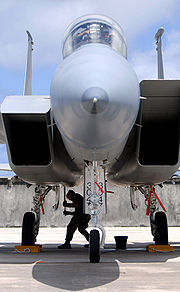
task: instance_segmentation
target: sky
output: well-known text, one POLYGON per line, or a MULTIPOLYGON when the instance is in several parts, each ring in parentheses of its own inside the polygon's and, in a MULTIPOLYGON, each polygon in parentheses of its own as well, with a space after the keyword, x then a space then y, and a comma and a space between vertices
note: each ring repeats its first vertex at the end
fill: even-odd
MULTIPOLYGON (((180 1, 178 0, 153 0, 149 1, 141 0, 128 0, 124 1, 120 0, 48 0, 0 0, 0 104, 7 95, 21 95, 23 91, 24 81, 24 76, 27 48, 27 39, 26 30, 30 31, 34 39, 33 65, 32 94, 36 94, 49 95, 50 84, 54 72, 59 63, 62 62, 62 48, 65 35, 65 31, 72 21, 81 16, 87 14, 103 14, 112 18, 120 24, 124 32, 127 41, 128 51, 128 60, 133 67, 140 81, 144 79, 153 79, 157 78, 156 48, 154 36, 157 31, 160 27, 164 27, 165 31, 162 38, 163 44, 163 53, 165 78, 172 79, 180 79, 180 1)), ((4 146, 0 145, 0 163, 7 162, 7 154, 4 146)))

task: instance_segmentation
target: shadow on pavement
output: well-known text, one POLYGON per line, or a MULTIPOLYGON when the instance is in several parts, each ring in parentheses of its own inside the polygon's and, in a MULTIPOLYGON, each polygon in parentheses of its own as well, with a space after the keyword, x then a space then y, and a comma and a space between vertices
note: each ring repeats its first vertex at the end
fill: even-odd
POLYGON ((115 262, 99 263, 100 264, 80 263, 38 263, 34 266, 32 274, 33 274, 33 278, 40 282, 49 286, 71 291, 77 291, 101 286, 116 280, 120 274, 118 263, 114 261, 115 262))
MULTIPOLYGON (((166 262, 171 259, 176 258, 180 256, 180 247, 177 247, 174 252, 162 253, 149 253, 145 251, 145 248, 140 248, 133 244, 128 249, 122 250, 111 249, 111 246, 104 251, 101 256, 101 261, 97 264, 89 263, 87 251, 83 251, 83 246, 77 246, 71 249, 71 251, 59 251, 56 255, 56 261, 50 262, 47 261, 43 262, 43 252, 41 256, 42 262, 36 263, 33 268, 32 274, 34 279, 49 286, 70 291, 81 291, 90 288, 100 287, 104 285, 112 282, 122 276, 121 269, 121 264, 137 263, 141 264, 161 263, 166 262)), ((52 253, 52 249, 47 248, 48 252, 44 251, 48 259, 52 253)))

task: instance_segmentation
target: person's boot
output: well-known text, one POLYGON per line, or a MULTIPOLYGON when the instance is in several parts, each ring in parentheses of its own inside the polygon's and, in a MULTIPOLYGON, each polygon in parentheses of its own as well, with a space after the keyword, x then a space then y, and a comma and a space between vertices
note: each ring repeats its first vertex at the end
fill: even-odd
POLYGON ((71 249, 71 244, 70 243, 66 241, 65 243, 59 246, 58 245, 58 249, 71 249))

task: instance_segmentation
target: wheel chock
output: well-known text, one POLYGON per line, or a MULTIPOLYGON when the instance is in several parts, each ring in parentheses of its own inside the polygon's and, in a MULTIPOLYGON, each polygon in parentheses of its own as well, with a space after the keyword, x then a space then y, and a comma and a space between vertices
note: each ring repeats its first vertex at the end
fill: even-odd
POLYGON ((18 253, 34 253, 41 252, 42 248, 42 245, 25 246, 20 245, 19 247, 18 245, 14 247, 15 251, 18 253))
POLYGON ((169 245, 150 245, 146 246, 146 251, 151 252, 170 252, 174 251, 174 249, 171 245, 167 244, 169 245))

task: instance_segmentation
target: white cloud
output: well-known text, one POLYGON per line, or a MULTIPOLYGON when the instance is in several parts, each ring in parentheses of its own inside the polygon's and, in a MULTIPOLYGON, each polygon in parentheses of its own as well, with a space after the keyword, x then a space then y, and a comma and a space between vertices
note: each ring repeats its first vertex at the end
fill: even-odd
POLYGON ((178 31, 173 30, 173 31, 168 34, 167 37, 167 43, 166 48, 164 52, 164 60, 165 72, 165 76, 168 78, 180 79, 180 30, 178 31))
POLYGON ((162 19, 168 19, 172 16, 178 2, 175 0, 153 0, 149 1, 139 0, 119 0, 90 0, 33 0, 29 1, 23 0, 6 0, 1 3, 0 12, 0 66, 7 68, 11 68, 24 70, 25 59, 26 55, 26 38, 25 32, 28 28, 32 34, 35 42, 34 59, 34 63, 37 67, 48 66, 48 65, 58 63, 61 58, 62 41, 64 32, 67 26, 76 18, 82 15, 92 13, 98 13, 105 14, 113 18, 121 24, 128 38, 134 38, 154 23, 162 19))
POLYGON ((113 0, 109 1, 97 1, 97 3, 101 2, 101 9, 108 15, 113 18, 121 24, 126 34, 130 37, 136 37, 140 33, 146 30, 150 26, 159 21, 164 20, 171 19, 172 16, 175 10, 177 5, 179 5, 178 1, 174 0, 153 0, 149 1, 139 0, 128 0, 124 1, 113 0))
POLYGON ((144 79, 152 79, 156 78, 155 76, 156 72, 155 61, 155 57, 153 51, 150 51, 146 52, 141 52, 136 53, 132 56, 131 63, 138 77, 139 81, 143 80, 144 79))

